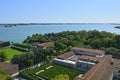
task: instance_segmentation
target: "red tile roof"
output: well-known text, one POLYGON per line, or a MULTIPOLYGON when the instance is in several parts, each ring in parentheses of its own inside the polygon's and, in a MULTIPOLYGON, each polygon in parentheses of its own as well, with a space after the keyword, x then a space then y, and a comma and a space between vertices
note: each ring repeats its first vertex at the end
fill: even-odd
POLYGON ((44 42, 46 43, 38 44, 38 46, 46 47, 54 45, 54 43, 52 42, 44 42))
POLYGON ((111 58, 112 60, 112 56, 110 55, 106 55, 108 56, 105 56, 99 60, 99 63, 92 67, 83 77, 79 78, 80 77, 75 78, 75 80, 109 80, 111 76, 113 69, 112 65, 110 63, 111 58))
POLYGON ((84 48, 74 47, 70 50, 77 50, 89 52, 93 53, 104 54, 106 52, 102 50, 90 49, 84 48))
POLYGON ((17 64, 13 65, 12 63, 4 62, 0 62, 0 66, 1 66, 6 69, 9 74, 11 75, 15 73, 19 72, 18 67, 18 65, 17 64))
POLYGON ((77 61, 80 55, 76 55, 75 57, 70 58, 70 60, 75 61, 77 61))
POLYGON ((72 52, 74 51, 69 51, 71 52, 68 52, 58 56, 58 58, 63 58, 63 59, 68 57, 76 53, 72 52))

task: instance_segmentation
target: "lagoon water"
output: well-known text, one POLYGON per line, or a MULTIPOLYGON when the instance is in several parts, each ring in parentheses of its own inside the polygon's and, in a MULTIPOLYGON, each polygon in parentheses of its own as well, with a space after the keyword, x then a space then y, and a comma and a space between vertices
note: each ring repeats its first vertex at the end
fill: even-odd
POLYGON ((115 25, 111 24, 76 24, 76 25, 74 24, 72 25, 28 25, 13 27, 0 27, 0 40, 7 41, 17 42, 21 42, 26 38, 28 37, 26 36, 32 36, 32 34, 37 34, 35 33, 42 34, 54 32, 55 33, 65 31, 73 31, 88 30, 86 31, 92 30, 105 31, 117 34, 120 34, 120 29, 115 28, 113 27, 118 25, 113 24, 115 25))

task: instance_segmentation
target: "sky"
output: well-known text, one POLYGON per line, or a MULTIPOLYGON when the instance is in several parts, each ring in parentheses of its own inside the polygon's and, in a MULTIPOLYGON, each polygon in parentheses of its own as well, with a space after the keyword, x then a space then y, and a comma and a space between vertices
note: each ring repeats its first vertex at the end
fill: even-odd
POLYGON ((120 23, 120 0, 0 0, 0 23, 120 23))

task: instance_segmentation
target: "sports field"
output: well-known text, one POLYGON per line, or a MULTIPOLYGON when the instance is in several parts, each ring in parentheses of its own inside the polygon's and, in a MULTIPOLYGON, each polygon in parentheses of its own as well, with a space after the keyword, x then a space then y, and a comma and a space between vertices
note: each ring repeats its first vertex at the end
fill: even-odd
POLYGON ((59 76, 61 76, 61 79, 62 80, 64 76, 66 78, 68 79, 66 80, 72 80, 77 76, 80 74, 84 74, 85 72, 71 68, 63 66, 50 63, 48 64, 46 64, 40 67, 30 71, 28 72, 36 75, 39 76, 40 76, 49 80, 56 80, 56 78, 60 78, 59 76))
POLYGON ((0 49, 0 53, 2 51, 6 52, 7 56, 7 61, 10 61, 13 57, 15 54, 23 54, 28 52, 23 52, 15 49, 9 48, 3 48, 5 49, 0 49))

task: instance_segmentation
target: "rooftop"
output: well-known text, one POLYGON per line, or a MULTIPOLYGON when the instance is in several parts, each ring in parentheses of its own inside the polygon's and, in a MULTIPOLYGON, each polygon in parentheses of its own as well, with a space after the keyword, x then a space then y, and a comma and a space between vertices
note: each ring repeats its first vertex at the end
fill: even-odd
POLYGON ((18 65, 17 64, 13 65, 12 63, 6 62, 0 62, 0 66, 4 67, 11 76, 13 74, 19 72, 18 69, 18 65))
POLYGON ((38 46, 49 47, 47 46, 51 46, 55 43, 53 42, 44 42, 46 43, 38 44, 38 46))
POLYGON ((64 59, 74 54, 76 54, 72 51, 65 53, 58 56, 58 58, 63 58, 64 59))
POLYGON ((70 50, 77 50, 89 52, 94 53, 103 54, 106 53, 102 50, 90 49, 84 48, 74 47, 70 50))
POLYGON ((82 77, 80 78, 78 77, 74 80, 109 80, 111 76, 113 69, 112 65, 110 63, 111 58, 112 60, 112 56, 111 55, 107 55, 103 57, 99 60, 99 63, 94 66, 82 77))

